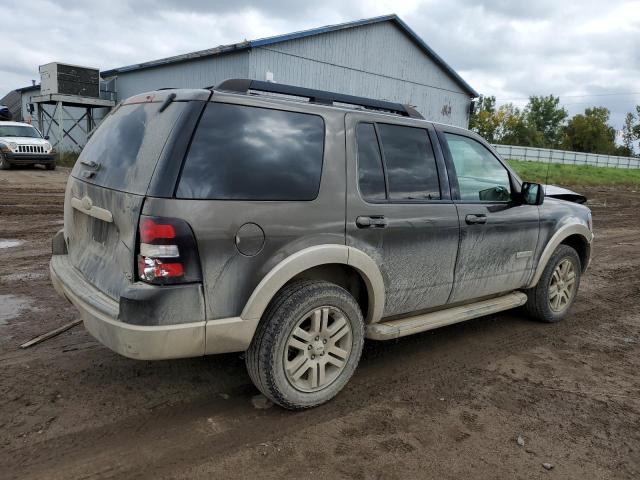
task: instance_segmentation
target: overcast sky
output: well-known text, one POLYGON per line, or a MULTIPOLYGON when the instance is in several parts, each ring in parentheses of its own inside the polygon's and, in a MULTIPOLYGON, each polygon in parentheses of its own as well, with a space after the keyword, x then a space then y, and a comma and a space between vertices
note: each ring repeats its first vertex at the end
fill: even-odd
POLYGON ((276 0, 265 2, 246 0, 111 0, 107 2, 92 2, 80 0, 0 0, 0 98, 10 90, 31 84, 31 79, 38 79, 38 65, 58 61, 107 69, 231 43, 395 12, 471 85, 482 94, 495 95, 500 102, 526 103, 527 95, 558 94, 572 114, 592 105, 606 106, 611 110, 613 123, 620 128, 624 114, 640 102, 640 0, 581 1, 541 0, 523 2, 507 0, 438 0, 325 0, 314 2, 295 0, 276 0))

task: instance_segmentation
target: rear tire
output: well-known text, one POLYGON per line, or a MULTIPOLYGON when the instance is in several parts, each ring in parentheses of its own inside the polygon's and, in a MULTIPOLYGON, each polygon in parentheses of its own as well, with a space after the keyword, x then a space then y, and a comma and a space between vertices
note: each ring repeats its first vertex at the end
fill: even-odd
POLYGON ((330 282, 309 280, 292 283, 284 288, 275 296, 263 316, 246 355, 246 363, 249 374, 256 387, 273 402, 287 409, 298 410, 318 406, 330 400, 346 385, 357 367, 362 351, 364 340, 364 323, 360 309, 354 298, 344 289, 330 282))
POLYGON ((7 170, 11 169, 12 166, 11 165, 6 159, 4 155, 0 152, 0 170, 7 170))
POLYGON ((549 260, 537 285, 525 292, 529 298, 524 308, 533 319, 548 323, 554 323, 560 321, 566 316, 576 297, 579 288, 581 273, 581 263, 577 252, 571 247, 567 245, 560 245, 549 260))

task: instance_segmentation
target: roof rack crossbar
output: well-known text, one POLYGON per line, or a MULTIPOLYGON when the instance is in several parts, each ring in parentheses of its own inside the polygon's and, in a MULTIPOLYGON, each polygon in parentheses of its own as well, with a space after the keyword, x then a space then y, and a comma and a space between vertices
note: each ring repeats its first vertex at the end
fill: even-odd
POLYGON ((370 109, 390 112, 413 118, 424 119, 422 115, 409 105, 337 93, 306 88, 270 82, 247 79, 230 79, 221 83, 215 87, 207 87, 219 90, 243 93, 247 93, 251 90, 256 91, 302 97, 308 98, 310 102, 327 105, 332 105, 336 102, 345 104, 361 106, 370 109))

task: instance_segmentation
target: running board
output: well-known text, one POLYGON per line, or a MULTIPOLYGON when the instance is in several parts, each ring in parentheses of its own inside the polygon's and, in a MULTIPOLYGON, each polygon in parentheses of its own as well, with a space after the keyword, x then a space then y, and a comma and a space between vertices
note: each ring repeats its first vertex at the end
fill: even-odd
POLYGON ((527 300, 526 294, 519 292, 513 292, 503 296, 466 305, 410 317, 368 325, 366 331, 366 337, 375 340, 389 340, 441 327, 514 308, 525 304, 527 300))

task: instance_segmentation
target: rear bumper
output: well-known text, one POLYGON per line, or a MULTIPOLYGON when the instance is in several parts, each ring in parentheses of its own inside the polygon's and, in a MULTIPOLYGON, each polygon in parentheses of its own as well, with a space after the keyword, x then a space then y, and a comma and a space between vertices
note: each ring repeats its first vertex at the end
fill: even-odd
POLYGON ((153 326, 128 324, 119 320, 119 303, 92 286, 77 269, 72 266, 67 255, 53 255, 50 264, 50 272, 53 285, 57 292, 73 304, 80 312, 85 328, 99 341, 117 353, 134 359, 151 360, 201 356, 205 354, 206 322, 202 321, 182 324, 153 326))
POLYGON ((31 153, 27 154, 9 153, 4 153, 6 160, 10 163, 16 165, 50 164, 55 162, 55 155, 49 154, 35 154, 31 153))
MULTIPOLYGON (((79 310, 85 327, 97 340, 114 351, 126 357, 143 360, 153 360, 194 357, 203 355, 244 351, 249 347, 259 320, 245 320, 239 317, 233 317, 174 324, 150 325, 142 325, 129 323, 131 315, 145 309, 152 312, 173 293, 164 287, 160 287, 153 296, 148 295, 151 287, 144 285, 134 295, 131 289, 124 293, 123 301, 118 302, 96 288, 73 266, 67 254, 56 254, 56 240, 54 237, 54 253, 50 262, 50 274, 53 285, 57 292, 71 303, 79 310), (122 321, 123 314, 127 322, 122 321)), ((172 315, 167 316, 165 320, 171 318, 178 319, 175 310, 172 315)), ((188 302, 178 302, 178 307, 184 308, 188 302)), ((148 314, 135 320, 148 318, 152 315, 148 314)), ((184 300, 190 296, 178 296, 184 300)))

